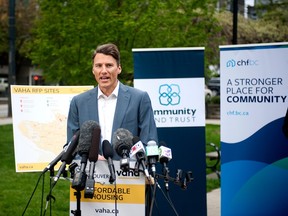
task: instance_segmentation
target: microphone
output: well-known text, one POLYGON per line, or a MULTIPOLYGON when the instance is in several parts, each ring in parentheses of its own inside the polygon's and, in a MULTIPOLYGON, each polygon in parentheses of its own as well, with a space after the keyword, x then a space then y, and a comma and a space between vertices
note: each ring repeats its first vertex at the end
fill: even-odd
POLYGON ((98 123, 97 122, 92 120, 88 120, 83 123, 80 129, 79 144, 77 149, 78 153, 81 157, 81 163, 80 170, 78 169, 74 176, 72 183, 72 188, 78 190, 83 190, 85 187, 85 180, 87 177, 87 175, 85 171, 87 163, 89 150, 92 142, 92 136, 94 128, 99 127, 98 123))
POLYGON ((118 128, 114 133, 112 138, 112 142, 114 147, 115 152, 121 157, 120 162, 120 169, 124 171, 129 171, 130 167, 129 166, 129 153, 131 148, 133 144, 132 143, 133 136, 131 132, 129 130, 122 128, 118 128))
POLYGON ((156 173, 156 167, 155 165, 156 163, 159 159, 159 150, 157 145, 155 141, 153 140, 149 141, 148 142, 146 148, 146 155, 148 159, 148 162, 151 168, 152 173, 152 177, 155 177, 156 173))
POLYGON ((168 184, 169 180, 169 167, 168 169, 167 164, 172 158, 172 152, 170 148, 166 147, 166 143, 162 141, 160 142, 161 146, 159 148, 159 160, 160 162, 163 166, 163 175, 165 179, 165 185, 167 192, 169 188, 168 184))
POLYGON ((159 148, 159 159, 160 163, 164 165, 165 166, 166 166, 168 162, 172 159, 172 152, 170 148, 166 147, 166 144, 162 141, 160 142, 161 146, 159 148))
POLYGON ((101 135, 101 131, 100 126, 96 126, 93 130, 92 135, 92 141, 90 149, 88 158, 90 162, 89 172, 88 177, 86 180, 85 188, 84 193, 84 197, 87 198, 91 198, 92 200, 94 193, 94 188, 95 182, 94 177, 95 165, 98 159, 99 149, 101 135))
MULTIPOLYGON (((78 130, 73 136, 70 141, 64 148, 63 153, 61 158, 62 163, 58 171, 56 176, 54 178, 54 183, 53 187, 54 187, 56 183, 65 169, 66 168, 66 164, 70 164, 72 161, 74 157, 74 151, 76 148, 78 144, 78 142, 80 131, 78 130)), ((54 163, 54 162, 57 158, 50 163, 54 163)), ((49 165, 44 169, 45 171, 46 169, 49 165)), ((60 155, 56 156, 59 157, 59 156, 60 155)))
POLYGON ((103 155, 108 162, 108 167, 110 172, 110 176, 109 181, 111 185, 116 179, 115 172, 115 168, 112 160, 113 156, 113 150, 111 145, 109 141, 107 140, 103 140, 102 145, 102 147, 103 155))
MULTIPOLYGON (((63 151, 52 161, 44 168, 43 173, 44 173, 51 169, 50 168, 55 166, 62 158, 64 154, 68 151, 70 151, 66 154, 72 154, 76 147, 77 147, 79 138, 80 131, 78 130, 73 136, 69 142, 69 143, 65 145, 63 151)), ((65 159, 64 157, 63 159, 65 159)), ((68 158, 68 155, 67 156, 68 158)))
POLYGON ((135 136, 136 137, 133 137, 132 141, 134 145, 132 147, 130 151, 130 158, 136 158, 137 162, 141 165, 146 176, 149 181, 150 179, 150 178, 145 162, 145 149, 142 142, 141 141, 139 137, 135 136))

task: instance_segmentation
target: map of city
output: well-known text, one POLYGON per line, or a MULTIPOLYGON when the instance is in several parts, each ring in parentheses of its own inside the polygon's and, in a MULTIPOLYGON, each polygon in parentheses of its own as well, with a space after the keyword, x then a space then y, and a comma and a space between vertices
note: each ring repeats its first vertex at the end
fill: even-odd
POLYGON ((19 130, 25 137, 36 145, 41 149, 44 149, 51 152, 55 154, 59 154, 62 150, 64 143, 65 145, 66 139, 66 129, 67 117, 62 114, 56 113, 55 115, 55 119, 54 119, 50 122, 45 123, 41 123, 36 121, 30 121, 28 120, 20 122, 18 126, 19 130), (61 147, 61 143, 63 144, 61 147))
MULTIPOLYGON (((67 119, 70 102, 74 96, 78 94, 93 88, 93 86, 26 86, 12 85, 11 89, 13 128, 14 148, 16 172, 24 172, 41 171, 55 158, 62 152, 63 148, 67 141, 66 135, 67 125, 67 119)), ((54 169, 58 169, 56 165, 54 169)))

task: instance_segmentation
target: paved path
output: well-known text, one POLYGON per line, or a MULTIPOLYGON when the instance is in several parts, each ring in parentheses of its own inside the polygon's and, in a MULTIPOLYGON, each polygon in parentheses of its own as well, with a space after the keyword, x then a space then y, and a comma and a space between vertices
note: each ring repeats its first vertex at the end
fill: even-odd
POLYGON ((0 104, 0 118, 6 118, 8 115, 8 104, 0 104))
POLYGON ((206 124, 213 124, 220 125, 220 119, 206 119, 206 124))
POLYGON ((207 216, 220 216, 220 197, 221 189, 219 188, 207 193, 207 216))

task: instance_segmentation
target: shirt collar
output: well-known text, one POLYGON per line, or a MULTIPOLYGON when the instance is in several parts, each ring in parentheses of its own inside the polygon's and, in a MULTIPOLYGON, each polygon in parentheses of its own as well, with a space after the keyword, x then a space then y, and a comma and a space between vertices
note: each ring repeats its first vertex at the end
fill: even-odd
POLYGON ((112 96, 114 96, 116 98, 118 97, 119 87, 119 81, 117 81, 117 84, 115 88, 111 94, 111 95, 107 97, 107 96, 103 94, 103 93, 99 87, 99 84, 98 87, 98 99, 101 98, 108 98, 112 96))

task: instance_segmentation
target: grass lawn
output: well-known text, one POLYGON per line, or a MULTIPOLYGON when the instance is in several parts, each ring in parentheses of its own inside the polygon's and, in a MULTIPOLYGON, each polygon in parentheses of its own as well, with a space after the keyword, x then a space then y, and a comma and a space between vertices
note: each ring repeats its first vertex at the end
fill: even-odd
MULTIPOLYGON (((16 173, 15 170, 14 147, 13 142, 13 130, 12 125, 2 125, 0 128, 1 133, 0 164, 1 164, 0 169, 1 176, 0 181, 0 210, 0 216, 11 216, 22 215, 39 177, 41 173, 16 173)), ((52 193, 53 196, 56 197, 56 201, 52 202, 53 208, 53 215, 58 215, 60 216, 67 215, 70 200, 69 195, 69 182, 67 181, 59 180, 52 193)), ((40 180, 39 185, 25 213, 28 216, 41 215, 42 195, 44 194, 43 200, 44 210, 46 203, 46 197, 49 192, 50 173, 48 171, 40 180), (47 188, 43 188, 44 193, 42 193, 42 184, 47 188)), ((49 206, 45 215, 50 215, 49 206)))
MULTIPOLYGON (((9 216, 22 215, 40 176, 40 173, 16 173, 15 170, 14 147, 13 142, 13 130, 12 125, 2 125, 0 128, 1 139, 0 158, 0 171, 1 175, 0 182, 0 216, 9 216)), ((50 215, 50 207, 52 204, 52 212, 54 216, 61 216, 66 215, 69 210, 69 205, 70 201, 69 194, 69 181, 65 181, 60 179, 53 190, 52 195, 57 199, 49 204, 45 215, 50 215)), ((36 191, 25 213, 26 216, 43 215, 46 204, 46 197, 49 191, 50 172, 46 172, 43 178, 41 177, 36 191)), ((220 142, 220 125, 206 125, 206 143, 215 143, 219 148, 220 142)), ((207 179, 207 192, 220 187, 220 181, 217 179, 207 179)), ((214 149, 207 145, 207 152, 214 151, 214 149)), ((207 169, 207 173, 211 172, 211 170, 207 169)), ((212 162, 207 160, 207 164, 212 162)))
MULTIPOLYGON (((215 125, 210 124, 206 125, 206 152, 210 152, 215 151, 215 148, 207 144, 211 143, 215 144, 215 145, 219 150, 220 148, 220 125, 215 125)), ((220 187, 220 180, 216 178, 217 179, 212 179, 208 178, 207 181, 207 192, 220 187)), ((214 165, 216 161, 215 160, 211 161, 210 159, 206 159, 206 164, 210 166, 214 165)), ((210 169, 206 169, 206 173, 208 174, 212 172, 212 170, 210 169)), ((220 170, 220 162, 217 166, 217 169, 220 170)))

